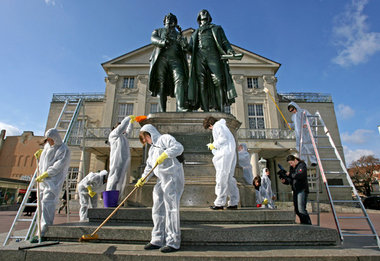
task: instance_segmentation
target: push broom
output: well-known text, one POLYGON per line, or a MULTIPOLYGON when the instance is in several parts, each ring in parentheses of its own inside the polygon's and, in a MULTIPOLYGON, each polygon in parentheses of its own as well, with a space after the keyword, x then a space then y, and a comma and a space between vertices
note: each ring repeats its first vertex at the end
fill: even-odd
POLYGON ((291 129, 291 128, 289 124, 283 114, 281 110, 275 101, 273 97, 268 89, 269 88, 264 88, 264 92, 268 94, 269 95, 276 106, 282 117, 286 123, 289 129, 290 131, 291 129))
MULTIPOLYGON (((96 234, 105 224, 120 208, 128 199, 139 187, 134 187, 134 188, 124 199, 102 223, 98 226, 92 234, 84 235, 83 235, 79 238, 79 242, 84 242, 92 240, 95 240, 99 238, 100 237, 96 234)), ((154 169, 156 168, 158 164, 156 163, 155 165, 143 179, 142 182, 144 183, 147 178, 152 174, 154 169)))

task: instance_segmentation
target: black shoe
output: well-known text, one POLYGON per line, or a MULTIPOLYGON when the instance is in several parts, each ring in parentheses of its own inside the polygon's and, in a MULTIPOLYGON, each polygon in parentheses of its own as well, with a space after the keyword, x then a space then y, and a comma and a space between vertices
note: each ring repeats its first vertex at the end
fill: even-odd
POLYGON ((236 205, 232 206, 227 206, 227 209, 230 210, 237 210, 238 208, 238 206, 236 205))
POLYGON ((180 249, 176 249, 172 247, 168 246, 163 246, 165 247, 161 247, 160 250, 160 251, 164 253, 175 252, 179 250, 180 249))
POLYGON ((317 166, 317 163, 311 163, 312 168, 313 167, 317 166))
POLYGON ((210 209, 215 210, 222 210, 225 208, 222 206, 210 206, 210 209))
MULTIPOLYGON (((30 243, 39 243, 39 241, 38 236, 34 236, 30 239, 30 243)), ((41 242, 44 242, 46 240, 43 238, 41 238, 41 242)))
POLYGON ((148 243, 148 244, 144 246, 145 251, 146 250, 149 250, 160 249, 160 246, 155 245, 150 243, 148 243))

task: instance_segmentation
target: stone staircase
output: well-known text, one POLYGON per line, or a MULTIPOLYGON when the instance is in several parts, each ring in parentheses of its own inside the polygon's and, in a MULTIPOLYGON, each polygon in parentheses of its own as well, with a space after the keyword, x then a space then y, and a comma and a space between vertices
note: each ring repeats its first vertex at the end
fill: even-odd
MULTIPOLYGON (((181 213, 181 225, 182 241, 181 246, 232 246, 236 245, 255 246, 261 245, 266 246, 280 245, 285 246, 295 245, 299 246, 318 245, 336 245, 338 241, 338 235, 336 230, 325 228, 295 224, 295 219, 293 211, 288 211, 247 208, 236 210, 213 211, 206 208, 182 208, 181 213)), ((150 208, 122 208, 115 215, 98 233, 99 239, 92 242, 134 244, 145 244, 149 242, 151 236, 152 222, 150 208)), ((45 236, 47 240, 54 240, 70 242, 77 242, 80 237, 85 234, 91 234, 102 221, 111 213, 112 209, 89 209, 89 222, 85 223, 81 222, 50 226, 45 236)))

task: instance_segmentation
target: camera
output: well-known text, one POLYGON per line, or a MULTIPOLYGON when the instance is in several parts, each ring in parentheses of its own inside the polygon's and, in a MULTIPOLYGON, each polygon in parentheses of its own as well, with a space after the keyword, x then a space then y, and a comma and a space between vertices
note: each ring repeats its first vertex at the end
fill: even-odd
POLYGON ((286 176, 287 171, 281 166, 283 165, 278 164, 279 169, 281 169, 276 173, 278 174, 280 179, 287 179, 287 174, 286 176))

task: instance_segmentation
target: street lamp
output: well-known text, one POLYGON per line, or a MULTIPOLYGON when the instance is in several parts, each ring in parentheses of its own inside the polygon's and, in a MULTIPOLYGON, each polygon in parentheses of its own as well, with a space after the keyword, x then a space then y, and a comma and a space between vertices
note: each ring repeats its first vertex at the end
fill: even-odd
POLYGON ((262 158, 258 161, 260 173, 261 174, 263 169, 266 168, 267 159, 266 161, 265 159, 261 157, 262 158))

